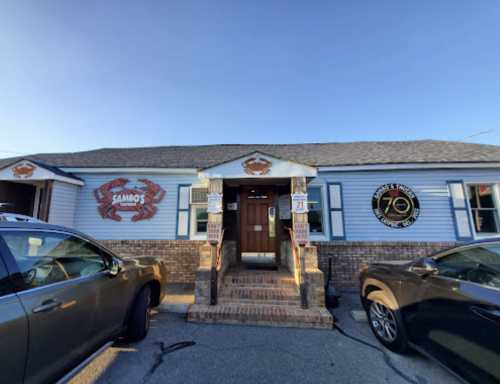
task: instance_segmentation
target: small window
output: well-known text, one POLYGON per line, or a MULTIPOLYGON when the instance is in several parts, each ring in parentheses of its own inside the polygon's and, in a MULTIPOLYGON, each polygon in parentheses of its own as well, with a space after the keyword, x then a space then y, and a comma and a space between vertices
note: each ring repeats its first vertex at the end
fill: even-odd
POLYGON ((500 288, 500 245, 486 245, 466 249, 449 255, 437 260, 439 275, 443 276, 476 283, 489 287, 500 288))
POLYGON ((469 185, 469 201, 474 224, 475 231, 479 234, 498 233, 500 230, 495 194, 495 186, 491 184, 479 184, 477 185, 469 185))
POLYGON ((1 234, 16 262, 21 273, 26 289, 38 287, 95 274, 106 269, 106 265, 99 249, 88 242, 68 234, 37 231, 27 231, 13 232, 8 231, 1 234))
POLYGON ((195 218, 194 217, 195 223, 195 234, 206 234, 207 230, 208 217, 207 208, 206 206, 202 207, 196 207, 194 208, 195 218))
POLYGON ((310 233, 323 233, 323 219, 322 198, 321 187, 309 187, 307 191, 308 195, 308 220, 310 228, 310 233))

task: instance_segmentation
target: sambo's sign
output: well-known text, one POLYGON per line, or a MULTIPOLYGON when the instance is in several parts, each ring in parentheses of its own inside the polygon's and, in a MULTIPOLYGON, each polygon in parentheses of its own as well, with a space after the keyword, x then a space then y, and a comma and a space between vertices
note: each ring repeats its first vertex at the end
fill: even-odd
POLYGON ((420 212, 419 202, 414 192, 408 186, 396 183, 383 185, 377 189, 372 198, 372 208, 375 215, 383 224, 392 228, 404 228, 409 226, 415 222, 420 212))
POLYGON ((158 185, 147 179, 139 179, 138 181, 144 185, 143 187, 125 188, 129 180, 124 178, 118 178, 102 185, 94 191, 95 198, 99 204, 98 210, 102 217, 111 219, 117 221, 121 221, 122 217, 116 213, 119 211, 134 211, 139 212, 135 215, 130 219, 135 222, 140 220, 149 219, 155 215, 157 211, 155 204, 159 203, 165 195, 166 191, 158 185))

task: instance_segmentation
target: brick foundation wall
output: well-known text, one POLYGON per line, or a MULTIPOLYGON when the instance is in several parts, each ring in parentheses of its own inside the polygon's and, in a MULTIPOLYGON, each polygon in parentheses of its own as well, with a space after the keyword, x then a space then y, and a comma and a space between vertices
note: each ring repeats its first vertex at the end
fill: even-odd
POLYGON ((157 256, 162 258, 167 266, 167 281, 170 283, 194 283, 196 274, 199 264, 199 247, 204 243, 203 241, 181 240, 101 240, 100 242, 106 247, 121 256, 126 257, 157 256))
MULTIPOLYGON (((317 247, 319 268, 325 273, 326 280, 328 269, 328 259, 332 256, 332 279, 337 288, 358 288, 358 271, 363 265, 382 260, 412 260, 459 244, 455 242, 374 242, 352 241, 334 241, 332 242, 317 242, 311 243, 317 247)), ((194 283, 196 274, 199 264, 199 247, 205 242, 188 240, 102 240, 101 243, 123 257, 157 256, 162 257, 167 266, 168 273, 167 278, 170 283, 194 283)))
POLYGON ((363 265, 382 260, 413 260, 456 245, 456 242, 381 242, 347 241, 337 241, 333 242, 314 242, 313 245, 317 246, 319 267, 325 274, 325 281, 326 281, 328 270, 328 261, 331 256, 332 259, 332 279, 335 286, 339 288, 358 288, 358 272, 363 265))

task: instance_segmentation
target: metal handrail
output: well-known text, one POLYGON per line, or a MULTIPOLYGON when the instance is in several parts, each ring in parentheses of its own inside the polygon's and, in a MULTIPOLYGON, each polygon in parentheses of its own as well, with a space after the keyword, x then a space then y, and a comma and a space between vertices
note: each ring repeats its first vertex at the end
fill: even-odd
POLYGON ((222 229, 216 246, 215 260, 212 259, 212 264, 210 276, 210 305, 216 305, 218 296, 218 273, 222 267, 223 257, 223 249, 224 229, 222 229))
POLYGON ((222 251, 223 246, 224 236, 225 229, 222 229, 221 231, 217 245, 216 252, 216 260, 215 265, 218 271, 221 269, 222 265, 223 252, 222 251))
POLYGON ((290 238, 292 253, 295 263, 295 267, 299 272, 299 279, 298 283, 299 285, 303 282, 301 281, 302 277, 301 270, 302 272, 301 262, 298 250, 299 250, 299 246, 296 241, 295 238, 295 234, 292 228, 287 228, 290 238))
POLYGON ((308 308, 307 289, 307 285, 304 278, 305 271, 304 269, 304 265, 301 258, 301 246, 297 243, 295 238, 295 234, 292 228, 287 227, 290 237, 292 251, 292 255, 295 261, 295 267, 298 272, 298 283, 300 291, 301 303, 302 308, 308 308))

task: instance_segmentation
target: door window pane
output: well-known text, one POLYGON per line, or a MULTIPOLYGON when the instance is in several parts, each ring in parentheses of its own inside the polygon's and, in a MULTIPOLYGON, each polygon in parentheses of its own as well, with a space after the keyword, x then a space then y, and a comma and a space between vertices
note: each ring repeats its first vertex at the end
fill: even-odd
POLYGON ((310 233, 323 233, 323 213, 322 204, 321 187, 311 187, 307 189, 308 197, 308 220, 310 228, 310 233))
POLYGON ((104 270, 106 266, 99 249, 88 242, 67 234, 54 233, 39 231, 5 231, 1 235, 15 259, 24 281, 26 289, 42 286, 76 278, 88 276, 104 270))
POLYGON ((480 184, 476 185, 469 185, 469 201, 472 213, 476 233, 499 233, 499 227, 498 212, 496 207, 494 186, 489 184, 480 184))
POLYGON ((461 280, 468 281, 491 287, 500 288, 500 245, 486 245, 467 249, 449 255, 437 260, 439 275, 455 278, 461 280))

